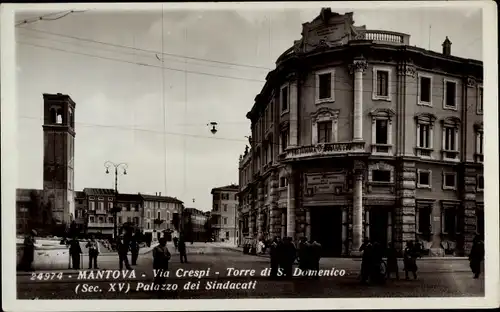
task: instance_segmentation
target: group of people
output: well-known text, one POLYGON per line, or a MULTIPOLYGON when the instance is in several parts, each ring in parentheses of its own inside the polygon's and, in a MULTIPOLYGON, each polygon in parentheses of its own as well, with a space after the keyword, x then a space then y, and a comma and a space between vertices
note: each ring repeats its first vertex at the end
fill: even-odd
POLYGON ((309 270, 319 270, 319 263, 321 256, 321 245, 317 242, 313 240, 307 241, 306 237, 300 240, 298 248, 295 245, 291 237, 286 237, 282 239, 275 237, 270 246, 270 260, 271 268, 270 277, 274 279, 279 277, 289 279, 293 277, 293 265, 297 259, 299 262, 299 268, 304 271, 309 270))

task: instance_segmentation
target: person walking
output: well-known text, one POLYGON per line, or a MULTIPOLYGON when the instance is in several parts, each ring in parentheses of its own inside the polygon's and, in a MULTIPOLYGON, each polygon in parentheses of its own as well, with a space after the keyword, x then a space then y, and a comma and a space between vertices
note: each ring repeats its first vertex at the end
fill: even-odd
POLYGON ((373 246, 368 238, 365 238, 363 243, 360 247, 359 251, 362 252, 361 271, 361 283, 365 284, 367 283, 370 276, 373 259, 373 246))
POLYGON ((271 267, 270 276, 271 279, 276 279, 278 276, 279 265, 280 261, 279 246, 280 243, 278 238, 274 237, 270 247, 270 263, 271 267))
POLYGON ((155 290, 160 297, 163 297, 165 293, 163 289, 162 290, 162 285, 165 284, 167 278, 164 273, 168 271, 168 263, 171 257, 171 255, 166 245, 168 240, 164 237, 159 238, 159 245, 154 248, 152 253, 153 255, 153 268, 156 272, 155 273, 153 284, 157 285, 155 290))
POLYGON ((127 240, 123 234, 120 234, 117 244, 118 253, 119 257, 119 267, 122 271, 124 264, 127 270, 132 270, 132 268, 129 263, 128 258, 128 253, 130 245, 129 241, 127 240))
POLYGON ((297 257, 297 251, 291 237, 286 237, 283 244, 283 250, 282 265, 284 275, 286 279, 290 279, 292 278, 293 270, 293 264, 295 261, 297 257))
POLYGON ((312 268, 311 265, 311 249, 305 237, 301 237, 298 248, 298 252, 299 268, 304 273, 312 268))
POLYGON ((73 238, 70 242, 69 249, 69 253, 72 260, 72 265, 73 269, 78 270, 80 269, 80 257, 82 253, 82 248, 81 250, 80 242, 75 238, 73 238))
POLYGON ((484 243, 478 234, 477 236, 475 236, 469 257, 470 267, 474 275, 473 278, 475 279, 479 278, 479 277, 481 273, 481 263, 484 259, 484 253, 485 255, 484 247, 484 243))
POLYGON ((31 230, 31 232, 25 237, 23 245, 23 254, 18 268, 24 271, 33 271, 34 254, 36 245, 36 241, 35 237, 37 234, 36 230, 31 230))
POLYGON ((180 256, 180 262, 183 263, 188 263, 187 259, 186 246, 185 239, 183 234, 181 234, 179 238, 178 244, 178 248, 180 256))
POLYGON ((412 241, 407 242, 407 246, 404 251, 404 257, 403 262, 404 260, 405 279, 408 280, 409 278, 409 272, 412 272, 414 279, 417 279, 417 270, 418 268, 416 263, 416 259, 418 256, 414 245, 412 241))
POLYGON ((391 274, 395 272, 396 278, 398 281, 399 279, 399 274, 398 259, 398 255, 394 245, 394 242, 390 242, 387 249, 387 278, 391 278, 391 274))
POLYGON ((310 268, 313 272, 315 272, 313 276, 314 279, 319 279, 319 264, 321 257, 322 248, 321 244, 314 240, 310 240, 309 248, 311 255, 310 254, 311 259, 310 268))
POLYGON ((174 247, 175 251, 177 251, 178 245, 178 238, 179 237, 175 236, 173 238, 174 247))
POLYGON ((131 265, 135 266, 137 263, 139 252, 139 235, 136 231, 133 236, 131 240, 130 248, 131 252, 131 265))
POLYGON ((86 245, 86 248, 88 248, 89 256, 89 269, 98 269, 97 262, 97 258, 100 253, 100 249, 99 244, 95 239, 93 235, 92 235, 86 245))

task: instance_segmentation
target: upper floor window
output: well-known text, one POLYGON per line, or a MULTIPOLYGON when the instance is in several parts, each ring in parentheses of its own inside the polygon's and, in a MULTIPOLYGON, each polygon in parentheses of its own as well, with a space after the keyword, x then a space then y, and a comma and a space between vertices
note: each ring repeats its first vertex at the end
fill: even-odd
POLYGON ((457 84, 456 80, 444 79, 444 89, 443 104, 443 108, 446 109, 457 110, 457 84))
POLYGON ((392 118, 395 114, 393 110, 389 109, 377 109, 369 113, 371 114, 372 120, 372 153, 377 153, 388 154, 392 153, 392 118))
POLYGON ((99 202, 98 204, 98 208, 100 211, 104 211, 104 202, 99 202))
POLYGON ((213 209, 216 213, 218 210, 218 205, 216 204, 215 203, 213 209))
POLYGON ((227 204, 223 204, 224 213, 225 212, 227 212, 227 204))
POLYGON ((477 114, 483 114, 483 86, 479 84, 477 92, 478 93, 477 100, 477 114))
POLYGON ((148 210, 146 215, 147 215, 148 220, 150 217, 151 219, 151 211, 148 210))
POLYGON ((114 219, 113 221, 113 217, 108 217, 108 223, 113 223, 114 219))
POLYGON ((94 223, 95 221, 95 217, 91 215, 90 217, 89 215, 89 223, 94 223))
POLYGON ((391 172, 390 170, 386 170, 376 169, 377 170, 372 170, 372 182, 391 182, 391 172))
POLYGON ((316 72, 316 103, 319 103, 327 101, 334 101, 334 70, 328 69, 329 70, 324 70, 316 72))
POLYGON ((113 203, 112 202, 108 202, 108 211, 111 211, 113 208, 113 203))
POLYGON ((288 111, 289 107, 289 85, 286 85, 281 88, 280 97, 281 107, 281 111, 283 112, 288 111))
POLYGON ((457 178, 457 176, 455 172, 443 172, 443 189, 454 190, 456 190, 457 178))
POLYGON ((288 128, 281 131, 280 144, 281 148, 281 152, 284 152, 288 146, 289 135, 289 130, 288 128))
POLYGON ((421 105, 432 106, 432 76, 420 73, 418 75, 418 104, 421 105))
POLYGON ((431 188, 431 172, 430 170, 418 169, 417 172, 417 187, 420 188, 431 188))
POLYGON ((484 137, 483 128, 482 124, 477 124, 473 127, 475 127, 476 145, 475 158, 475 162, 480 163, 484 162, 484 137))
POLYGON ((90 201, 89 204, 89 210, 94 211, 95 211, 96 207, 95 208, 95 203, 94 201, 90 201))
POLYGON ((484 176, 482 175, 478 175, 477 178, 477 186, 476 188, 478 192, 482 192, 484 189, 484 176))
POLYGON ((390 100, 391 87, 391 72, 390 68, 384 67, 373 67, 373 89, 372 100, 390 100))
POLYGON ((161 220, 161 211, 158 211, 157 214, 157 219, 160 220, 161 220))
POLYGON ((442 121, 443 129, 443 159, 456 160, 458 155, 458 146, 459 142, 458 140, 458 136, 460 121, 457 117, 453 117, 451 118, 447 118, 442 121))
POLYGON ((416 124, 416 131, 417 129, 416 138, 416 146, 417 156, 424 157, 431 157, 433 146, 433 129, 436 118, 433 114, 423 113, 415 116, 416 124))
POLYGON ((332 122, 330 121, 324 121, 322 122, 318 122, 317 128, 318 130, 318 143, 326 143, 331 142, 332 132, 332 122))

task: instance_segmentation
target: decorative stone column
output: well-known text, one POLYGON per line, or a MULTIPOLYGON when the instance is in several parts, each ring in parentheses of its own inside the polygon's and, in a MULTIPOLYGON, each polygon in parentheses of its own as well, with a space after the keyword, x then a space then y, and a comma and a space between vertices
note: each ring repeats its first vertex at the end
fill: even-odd
POLYGON ((272 238, 281 235, 281 213, 278 207, 278 189, 279 185, 278 178, 278 173, 274 171, 271 175, 270 184, 270 196, 271 200, 270 209, 270 234, 272 238))
POLYGON ((257 239, 261 239, 263 235, 263 227, 262 229, 263 223, 263 216, 262 211, 263 213, 264 199, 264 186, 262 181, 258 183, 257 194, 258 199, 257 204, 257 239))
POLYGON ((349 240, 348 233, 349 226, 348 217, 348 211, 347 207, 343 207, 342 214, 342 254, 347 256, 349 254, 348 245, 349 247, 348 240, 349 240))
POLYGON ((400 204, 395 213, 396 219, 394 224, 395 228, 395 233, 394 242, 396 248, 401 254, 407 242, 415 240, 416 236, 416 175, 415 158, 405 157, 400 159, 399 170, 399 198, 400 204))
POLYGON ((353 140, 356 141, 356 140, 363 141, 363 74, 367 67, 367 61, 363 58, 356 58, 350 66, 350 72, 354 74, 354 118, 353 123, 354 127, 353 132, 353 140))
POLYGON ((295 195, 295 182, 293 170, 291 166, 288 166, 287 169, 288 176, 287 197, 287 209, 286 218, 287 230, 286 228, 287 233, 286 237, 290 237, 295 241, 296 222, 296 218, 295 195))
POLYGON ((308 240, 312 239, 311 238, 311 215, 310 208, 307 208, 305 212, 305 222, 306 220, 305 235, 308 240))
POLYGON ((289 126, 290 124, 289 131, 289 146, 296 146, 298 143, 298 84, 297 74, 291 74, 288 79, 290 79, 289 88, 289 126))
POLYGON ((465 163, 463 171, 464 173, 464 189, 462 202, 463 204, 463 223, 463 246, 458 246, 465 254, 469 254, 471 249, 473 240, 477 232, 476 203, 477 172, 476 168, 477 164, 465 163))
POLYGON ((363 173, 363 164, 356 160, 354 168, 354 175, 353 200, 353 227, 352 225, 353 234, 352 232, 353 241, 351 249, 351 255, 359 255, 359 248, 361 247, 363 238, 363 173))

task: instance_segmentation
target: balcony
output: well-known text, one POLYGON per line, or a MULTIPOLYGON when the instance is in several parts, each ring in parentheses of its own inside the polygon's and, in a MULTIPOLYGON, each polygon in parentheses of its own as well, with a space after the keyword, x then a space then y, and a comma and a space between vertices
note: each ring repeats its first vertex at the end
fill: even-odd
POLYGON ((113 228, 114 226, 114 224, 112 223, 102 223, 90 222, 87 225, 90 229, 91 227, 96 228, 113 228))
POLYGON ((409 45, 410 36, 406 34, 397 32, 377 30, 367 30, 355 36, 355 40, 367 40, 380 43, 385 43, 401 45, 409 45))
POLYGON ((334 143, 325 143, 314 145, 309 146, 293 147, 289 147, 284 153, 280 154, 280 160, 294 160, 298 159, 319 157, 336 156, 343 156, 347 154, 354 153, 365 153, 365 142, 338 142, 334 143))

